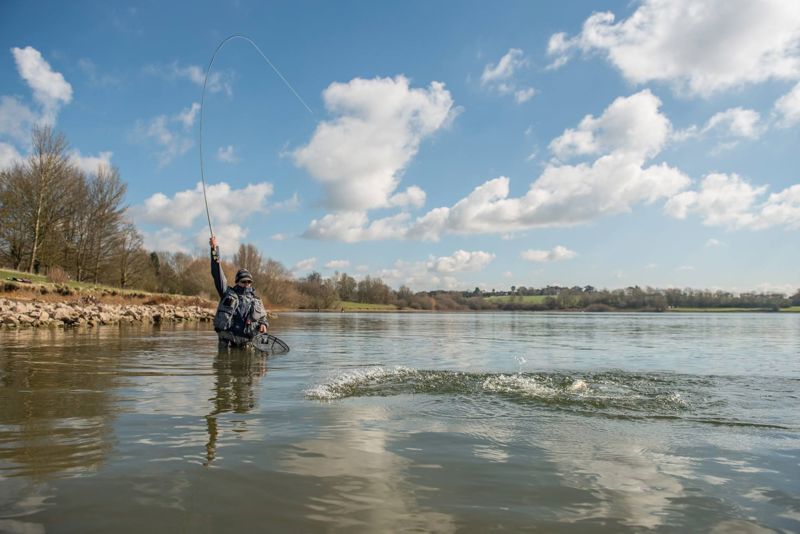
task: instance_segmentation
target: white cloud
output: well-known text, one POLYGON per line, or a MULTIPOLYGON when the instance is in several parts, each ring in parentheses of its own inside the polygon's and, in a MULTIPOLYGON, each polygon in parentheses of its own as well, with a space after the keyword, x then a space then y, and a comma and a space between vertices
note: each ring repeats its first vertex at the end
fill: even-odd
POLYGON ((760 123, 760 114, 753 110, 736 107, 717 113, 711 117, 703 129, 703 133, 716 129, 721 129, 727 136, 751 139, 757 139, 764 132, 764 127, 760 123))
POLYGON ((496 64, 487 64, 484 68, 481 78, 481 84, 501 94, 513 94, 516 102, 521 104, 531 99, 536 93, 535 89, 531 87, 518 87, 518 83, 514 78, 515 73, 519 70, 529 65, 529 61, 525 58, 522 49, 511 48, 496 64))
POLYGON ((229 145, 226 147, 219 147, 217 151, 217 160, 228 163, 235 163, 239 162, 239 159, 235 152, 235 149, 233 145, 229 145))
POLYGON ((564 64, 572 51, 577 50, 587 53, 598 51, 621 72, 627 80, 639 84, 654 81, 670 82, 679 90, 693 94, 706 95, 730 88, 771 79, 797 79, 800 75, 800 3, 795 1, 769 0, 754 2, 747 0, 645 0, 629 18, 616 23, 614 14, 609 12, 595 13, 585 20, 581 33, 570 39, 563 33, 552 35, 547 52, 554 57, 554 67, 564 64))
MULTIPOLYGON (((176 61, 166 65, 150 65, 145 68, 145 72, 149 74, 158 76, 168 80, 184 79, 189 81, 199 87, 202 87, 205 79, 205 70, 199 66, 193 65, 182 65, 176 61)), ((232 96, 233 74, 229 72, 216 70, 210 74, 206 87, 212 93, 224 92, 229 96, 232 96)))
POLYGON ((366 212, 352 212, 326 216, 312 223, 305 235, 312 238, 358 241, 366 239, 405 239, 438 240, 442 234, 501 234, 535 228, 578 225, 589 222, 603 216, 628 212, 638 203, 652 203, 660 199, 672 197, 690 185, 690 179, 683 172, 664 163, 645 167, 646 160, 656 155, 666 142, 671 126, 667 118, 658 112, 660 101, 647 90, 628 97, 615 100, 597 120, 591 116, 584 118, 578 129, 565 131, 552 145, 562 156, 610 151, 593 162, 570 165, 551 161, 522 197, 509 198, 509 179, 502 176, 485 182, 451 207, 438 207, 411 222, 406 214, 370 222, 366 212), (584 137, 582 142, 576 142, 574 133, 584 137))
POLYGON ((0 171, 4 170, 10 167, 15 163, 22 162, 23 158, 14 146, 6 143, 0 142, 0 171))
POLYGON ((461 249, 448 256, 437 257, 431 256, 425 261, 416 261, 412 262, 397 260, 391 268, 378 270, 374 275, 379 277, 391 286, 395 287, 405 285, 416 290, 449 289, 457 289, 465 285, 455 275, 465 272, 475 272, 483 270, 494 258, 494 254, 481 251, 468 252, 461 249))
POLYGON ((428 270, 442 274, 449 274, 459 272, 473 272, 482 270, 495 258, 494 254, 481 251, 470 252, 462 250, 457 250, 451 256, 435 257, 431 257, 427 264, 428 270))
POLYGON ((297 191, 292 196, 285 200, 280 201, 273 204, 272 207, 274 210, 295 211, 300 207, 300 202, 299 197, 297 191))
POLYGON ((514 96, 517 103, 523 103, 531 99, 536 93, 536 89, 528 87, 530 88, 520 89, 515 91, 514 96))
MULTIPOLYGON (((138 222, 164 225, 177 229, 187 229, 193 226, 197 218, 205 215, 202 184, 198 183, 194 189, 177 192, 171 198, 159 192, 146 199, 142 205, 134 206, 131 211, 138 222)), ((207 186, 207 199, 215 227, 229 224, 233 221, 240 221, 255 213, 266 211, 266 203, 273 191, 273 185, 265 182, 249 185, 241 189, 232 189, 230 185, 224 182, 207 186)))
POLYGON ((180 252, 188 252, 189 250, 185 245, 185 239, 183 235, 171 228, 162 228, 154 232, 142 231, 144 247, 148 250, 157 251, 180 252))
POLYGON ((148 121, 137 121, 134 130, 134 138, 144 142, 151 141, 160 147, 156 154, 158 161, 159 167, 164 167, 177 157, 181 156, 190 150, 194 142, 187 131, 193 126, 200 105, 194 102, 191 106, 171 116, 165 115, 160 115, 148 121), (173 127, 180 125, 183 129, 173 127))
POLYGON ((347 260, 331 260, 326 263, 325 266, 328 269, 345 269, 350 266, 350 262, 347 260))
POLYGON ((784 127, 789 127, 800 123, 800 83, 798 83, 786 94, 781 97, 775 102, 774 109, 776 114, 780 117, 779 126, 784 127))
POLYGON ((95 174, 100 166, 107 167, 111 167, 111 160, 113 153, 110 151, 105 151, 101 152, 96 156, 84 156, 76 149, 70 153, 70 160, 82 171, 87 174, 95 174))
POLYGON ((561 261, 573 258, 577 255, 577 253, 563 246, 559 245, 551 250, 538 250, 530 249, 522 252, 521 257, 526 260, 539 263, 561 261))
POLYGON ((404 75, 393 78, 354 79, 347 83, 333 83, 323 93, 326 109, 337 117, 319 124, 310 142, 292 153, 296 164, 304 168, 326 188, 326 204, 333 210, 358 211, 390 206, 390 200, 400 181, 405 168, 416 154, 423 139, 446 126, 456 113, 451 95, 440 82, 432 82, 427 89, 411 88, 404 75))
POLYGON ((8 136, 18 143, 25 145, 30 145, 32 127, 40 121, 40 117, 27 106, 14 97, 6 96, 0 96, 0 135, 8 136))
POLYGON ((274 234, 269 238, 276 241, 283 241, 289 238, 288 237, 287 235, 281 233, 276 233, 278 234, 274 234))
POLYGON ((509 198, 509 178, 502 177, 486 182, 450 208, 436 208, 417 220, 408 233, 409 237, 426 240, 437 240, 442 233, 475 234, 511 232, 534 228, 568 226, 586 223, 602 216, 627 212, 638 202, 651 203, 661 198, 668 198, 685 188, 690 182, 689 178, 678 170, 663 164, 642 168, 641 162, 622 154, 611 154, 600 158, 591 165, 548 165, 540 177, 532 183, 527 194, 518 198, 509 198))
MULTIPOLYGON (((223 255, 230 256, 235 252, 244 241, 248 234, 248 230, 240 225, 235 223, 223 222, 215 222, 213 229, 223 255)), ((203 250, 207 249, 209 236, 207 226, 198 230, 194 239, 194 245, 203 250)))
POLYGON ((550 148, 557 157, 564 159, 571 156, 590 155, 615 151, 620 151, 650 158, 661 151, 667 141, 671 128, 669 119, 659 111, 662 102, 647 89, 628 97, 619 97, 597 118, 591 115, 584 117, 576 129, 568 129, 550 143, 550 148))
POLYGON ((55 123, 56 116, 61 106, 68 103, 72 100, 72 87, 64 78, 62 74, 54 71, 38 50, 29 46, 21 49, 16 47, 11 49, 19 73, 33 91, 34 99, 42 105, 44 122, 51 124, 55 123))
POLYGON ((692 139, 700 139, 712 135, 721 140, 713 150, 712 154, 737 147, 739 139, 756 140, 767 130, 767 125, 761 121, 761 115, 754 110, 736 107, 714 114, 702 128, 694 125, 682 130, 673 131, 670 137, 671 141, 682 142, 692 139))
POLYGON ((408 214, 403 213, 370 222, 366 212, 346 211, 326 215, 319 220, 313 219, 303 236, 308 238, 324 240, 331 240, 349 242, 392 239, 402 239, 407 229, 408 214))
POLYGON ((292 269, 293 272, 304 272, 311 271, 314 267, 316 263, 317 259, 315 256, 310 258, 304 259, 296 263, 292 269))
POLYGON ((719 240, 715 238, 710 238, 706 241, 705 246, 707 248, 713 248, 717 247, 724 246, 724 243, 723 243, 719 240))
POLYGON ((485 67, 481 77, 481 82, 484 84, 494 83, 512 78, 516 70, 526 65, 527 61, 524 57, 523 50, 512 48, 498 61, 496 65, 488 64, 485 67))
POLYGON ((677 266, 676 270, 681 271, 693 271, 695 270, 694 266, 688 265, 682 265, 678 267, 677 266))
POLYGON ((176 115, 174 119, 182 123, 184 127, 188 129, 192 127, 200 110, 200 104, 196 102, 193 102, 190 107, 185 109, 176 115))
POLYGON ((426 198, 426 194, 422 189, 417 186, 410 186, 403 192, 394 194, 389 199, 389 206, 398 207, 412 206, 418 208, 422 207, 424 205, 426 198))
POLYGON ((763 198, 767 191, 767 186, 754 186, 736 174, 713 173, 704 177, 698 190, 686 191, 672 197, 665 205, 665 213, 682 220, 692 213, 699 215, 707 226, 723 226, 733 229, 750 229, 755 230, 778 226, 793 228, 800 228, 800 185, 791 186, 777 193, 770 194, 765 200, 763 198))

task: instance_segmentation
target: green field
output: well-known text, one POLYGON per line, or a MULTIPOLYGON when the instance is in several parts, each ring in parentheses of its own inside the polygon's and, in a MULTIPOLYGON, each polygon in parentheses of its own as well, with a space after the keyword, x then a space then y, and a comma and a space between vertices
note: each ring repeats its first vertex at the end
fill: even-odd
POLYGON ((548 296, 540 295, 528 295, 524 296, 516 295, 513 296, 510 295, 506 296, 495 296, 485 297, 485 300, 491 302, 501 304, 509 303, 528 304, 544 304, 545 300, 548 296))

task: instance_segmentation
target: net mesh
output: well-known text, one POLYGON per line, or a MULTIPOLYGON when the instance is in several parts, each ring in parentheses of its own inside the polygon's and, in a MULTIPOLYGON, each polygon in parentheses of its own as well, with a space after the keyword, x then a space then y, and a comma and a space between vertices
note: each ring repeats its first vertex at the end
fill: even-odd
POLYGON ((276 354, 280 354, 289 352, 290 348, 285 342, 275 336, 266 333, 256 335, 252 340, 252 346, 261 351, 276 354))

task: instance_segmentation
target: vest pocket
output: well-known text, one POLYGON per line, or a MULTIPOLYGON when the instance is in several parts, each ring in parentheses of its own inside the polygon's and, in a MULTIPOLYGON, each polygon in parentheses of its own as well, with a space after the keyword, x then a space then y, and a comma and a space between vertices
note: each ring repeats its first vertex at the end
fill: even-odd
POLYGON ((216 332, 229 330, 232 325, 234 315, 238 302, 238 300, 234 294, 227 292, 218 306, 213 323, 216 332))

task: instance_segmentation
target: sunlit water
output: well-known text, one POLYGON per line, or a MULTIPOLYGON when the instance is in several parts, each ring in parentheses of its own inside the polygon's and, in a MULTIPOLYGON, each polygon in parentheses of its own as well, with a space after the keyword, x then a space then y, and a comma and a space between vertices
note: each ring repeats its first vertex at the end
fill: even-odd
POLYGON ((800 531, 800 314, 334 314, 284 314, 271 329, 293 347, 281 356, 220 352, 208 326, 109 328, 80 331, 0 331, 0 532, 438 531, 666 531, 729 532, 800 531))

